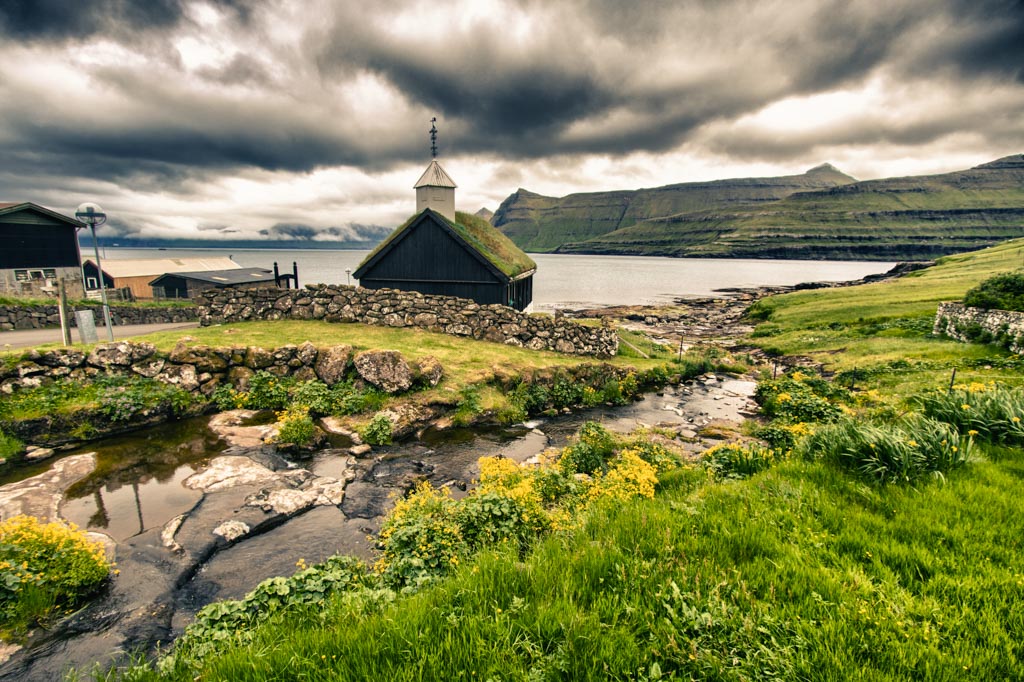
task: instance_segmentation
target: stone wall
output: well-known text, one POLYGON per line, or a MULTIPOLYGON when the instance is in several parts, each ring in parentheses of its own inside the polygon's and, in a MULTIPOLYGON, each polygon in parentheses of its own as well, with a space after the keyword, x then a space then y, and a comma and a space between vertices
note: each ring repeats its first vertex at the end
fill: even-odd
POLYGON ((618 348, 618 335, 610 328, 585 326, 565 319, 528 315, 499 304, 481 305, 466 299, 387 289, 373 290, 348 286, 320 284, 294 290, 267 288, 245 290, 226 288, 203 292, 195 298, 201 325, 206 325, 254 320, 313 319, 342 323, 353 322, 392 327, 414 327, 430 331, 485 340, 538 350, 550 350, 573 355, 614 356, 618 348))
POLYGON ((47 382, 65 378, 84 381, 103 375, 131 375, 151 378, 180 387, 191 392, 199 391, 208 395, 225 382, 243 390, 256 371, 263 370, 280 377, 292 377, 299 381, 319 379, 330 386, 344 379, 354 358, 363 361, 355 366, 358 376, 369 379, 375 385, 384 383, 380 376, 393 377, 399 367, 409 379, 397 388, 406 391, 415 380, 422 378, 428 385, 437 385, 443 371, 435 359, 428 357, 410 365, 394 351, 366 351, 354 357, 351 346, 343 345, 320 349, 308 341, 298 346, 292 344, 269 350, 253 346, 212 347, 179 342, 170 353, 159 353, 152 343, 120 341, 97 344, 87 351, 65 348, 44 351, 30 350, 14 361, 0 364, 0 395, 39 386, 47 382))
MULTIPOLYGON (((60 327, 58 307, 54 305, 0 305, 0 331, 60 327)), ((113 325, 169 323, 193 321, 197 319, 198 313, 195 307, 169 307, 163 308, 151 307, 110 306, 113 325)), ((69 317, 71 325, 75 326, 73 310, 93 310, 97 326, 103 326, 104 322, 101 305, 76 304, 69 307, 69 317)))
POLYGON ((1012 352, 1020 354, 1024 352, 1024 313, 999 310, 989 310, 967 307, 959 303, 946 302, 939 305, 933 330, 935 334, 942 335, 963 342, 997 343, 1005 346, 1012 352))

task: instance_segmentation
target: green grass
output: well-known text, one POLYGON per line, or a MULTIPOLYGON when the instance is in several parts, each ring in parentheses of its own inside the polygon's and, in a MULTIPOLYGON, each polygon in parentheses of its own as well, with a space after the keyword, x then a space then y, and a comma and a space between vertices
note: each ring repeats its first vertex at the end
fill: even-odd
POLYGON ((1014 240, 989 249, 942 258, 936 266, 910 274, 895 281, 835 289, 810 290, 772 297, 755 304, 750 314, 756 319, 766 320, 755 329, 752 342, 775 353, 808 356, 833 371, 893 369, 873 375, 871 385, 888 394, 902 397, 924 387, 937 387, 948 383, 956 367, 957 382, 998 380, 1010 383, 1024 383, 1024 366, 1013 367, 1008 352, 993 346, 960 343, 930 336, 931 329, 939 302, 960 299, 968 290, 995 274, 1019 269, 1024 260, 1024 240, 1014 240), (1011 369, 998 369, 1009 364, 1011 369))
POLYGON ((7 434, 0 430, 0 460, 5 460, 20 453, 24 448, 24 443, 13 436, 7 434))
MULTIPOLYGON (((338 598, 318 608, 266 622, 251 645, 206 658, 199 665, 204 680, 265 680, 282 678, 318 680, 351 679, 573 679, 734 679, 895 680, 1021 679, 1024 633, 1023 516, 1020 512, 1019 483, 1024 464, 1018 451, 1004 454, 999 463, 979 462, 950 478, 946 485, 869 487, 831 466, 790 462, 741 482, 713 483, 699 470, 679 470, 666 478, 656 499, 600 508, 579 532, 548 536, 521 560, 514 552, 486 552, 437 586, 380 607, 338 598)), ((182 667, 171 679, 192 679, 196 671, 182 667)))
MULTIPOLYGON (((318 321, 264 321, 201 328, 187 331, 187 336, 196 339, 188 344, 207 344, 213 346, 252 345, 273 348, 290 343, 299 344, 307 340, 320 347, 342 344, 352 345, 356 350, 385 349, 398 350, 410 361, 427 356, 435 356, 444 367, 447 386, 458 389, 466 385, 485 381, 496 375, 515 373, 528 369, 544 369, 596 362, 595 358, 571 356, 550 352, 536 351, 500 344, 407 328, 398 329, 360 324, 337 324, 318 321)), ((183 335, 180 330, 149 335, 139 338, 156 344, 159 350, 169 351, 183 335)), ((663 364, 661 361, 619 357, 606 360, 612 364, 643 369, 663 364)))

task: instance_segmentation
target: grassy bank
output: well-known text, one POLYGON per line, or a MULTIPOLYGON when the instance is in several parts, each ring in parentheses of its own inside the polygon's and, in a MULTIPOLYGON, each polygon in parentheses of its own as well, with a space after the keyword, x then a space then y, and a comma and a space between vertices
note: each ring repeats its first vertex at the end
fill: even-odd
POLYGON ((1024 240, 1015 240, 985 250, 941 258, 936 266, 910 274, 895 281, 845 288, 804 291, 766 299, 755 305, 750 314, 759 321, 751 342, 777 354, 806 356, 839 374, 840 381, 871 385, 891 396, 902 397, 921 388, 948 385, 955 368, 958 382, 997 380, 1017 384, 1024 382, 1024 362, 993 346, 959 343, 930 336, 939 302, 960 299, 970 289, 992 275, 1024 267, 1024 240))

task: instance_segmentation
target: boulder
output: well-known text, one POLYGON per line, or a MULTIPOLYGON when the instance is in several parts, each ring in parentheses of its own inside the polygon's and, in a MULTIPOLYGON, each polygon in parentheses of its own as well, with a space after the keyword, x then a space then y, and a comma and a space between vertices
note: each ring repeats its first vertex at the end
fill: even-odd
POLYGON ((252 369, 244 366, 235 366, 228 369, 227 379, 235 388, 241 391, 248 391, 249 381, 255 373, 252 369))
POLYGON ((414 379, 423 383, 431 387, 435 387, 439 383, 443 376, 443 368, 439 360, 432 356, 426 356, 415 361, 414 379))
POLYGON ((217 372, 222 371, 227 367, 228 361, 213 349, 205 345, 187 346, 184 341, 179 341, 170 353, 169 358, 174 364, 192 364, 201 372, 217 372))
POLYGON ((307 341, 297 347, 295 358, 300 361, 303 366, 310 367, 314 366, 318 355, 318 350, 316 346, 310 342, 307 341))
POLYGON ((167 367, 155 377, 158 381, 177 386, 189 392, 195 391, 199 386, 198 376, 195 367, 191 365, 172 365, 167 367))
POLYGON ((413 372, 399 351, 381 350, 370 350, 357 354, 354 359, 355 366, 359 376, 367 382, 389 393, 399 393, 407 390, 413 385, 413 372))
POLYGON ((164 368, 166 361, 161 358, 155 358, 150 360, 133 364, 131 369, 135 373, 146 378, 152 378, 158 375, 164 368))
POLYGON ((83 352, 72 349, 58 349, 41 353, 37 363, 49 367, 59 367, 76 368, 80 366, 85 362, 86 356, 83 352))
POLYGON ((257 370, 267 368, 274 364, 274 360, 272 354, 268 351, 259 347, 247 347, 246 352, 244 366, 250 369, 257 370))
POLYGON ((247 457, 238 455, 226 455, 213 458, 206 469, 190 476, 183 481, 183 485, 187 488, 208 493, 224 490, 244 485, 264 486, 276 484, 280 484, 281 480, 277 474, 247 457))
POLYGON ((352 358, 353 350, 351 346, 342 344, 333 346, 320 351, 314 367, 316 375, 321 381, 330 386, 342 380, 349 363, 352 358))
POLYGON ((104 343, 95 345, 87 359, 88 364, 98 368, 107 369, 128 367, 135 361, 133 357, 134 351, 131 342, 104 343))

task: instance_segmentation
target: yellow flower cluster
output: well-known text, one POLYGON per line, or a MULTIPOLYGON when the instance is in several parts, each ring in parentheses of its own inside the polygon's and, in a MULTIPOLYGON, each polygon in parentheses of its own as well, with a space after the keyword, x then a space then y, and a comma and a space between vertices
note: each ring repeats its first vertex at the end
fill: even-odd
POLYGON ((625 501, 638 497, 654 498, 657 481, 656 470, 652 465, 642 459, 635 450, 628 449, 621 452, 611 468, 605 474, 596 476, 587 494, 590 499, 604 498, 625 501))

